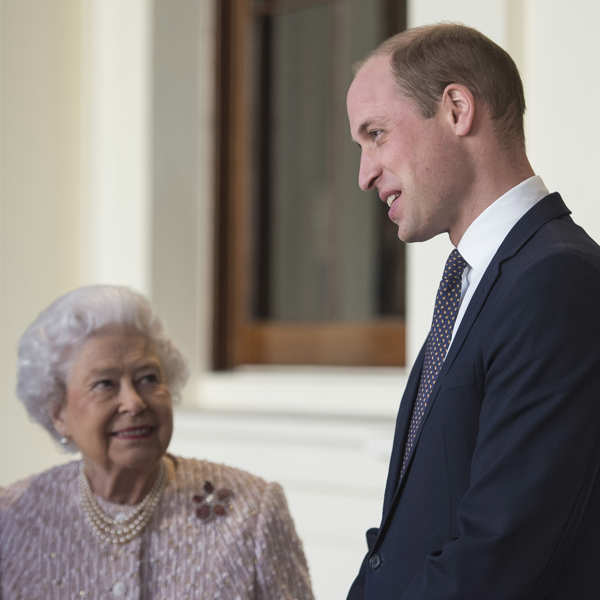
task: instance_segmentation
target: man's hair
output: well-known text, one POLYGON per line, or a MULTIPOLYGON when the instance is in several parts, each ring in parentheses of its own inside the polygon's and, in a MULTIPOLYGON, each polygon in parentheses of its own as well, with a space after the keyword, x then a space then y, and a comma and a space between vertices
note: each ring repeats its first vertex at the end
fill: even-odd
POLYGON ((435 115, 442 93, 448 84, 455 83, 463 85, 471 91, 475 98, 483 101, 488 106, 492 118, 496 123, 496 130, 501 140, 524 142, 523 119, 525 104, 522 82, 514 61, 502 48, 478 31, 460 24, 443 23, 410 29, 385 40, 367 59, 376 55, 389 55, 392 71, 402 92, 416 103, 425 118, 429 118, 435 115))

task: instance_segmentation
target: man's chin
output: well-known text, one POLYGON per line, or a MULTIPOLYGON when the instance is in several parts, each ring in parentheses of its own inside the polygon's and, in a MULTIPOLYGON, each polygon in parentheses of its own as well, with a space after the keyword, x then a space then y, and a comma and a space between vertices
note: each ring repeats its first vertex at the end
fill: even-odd
POLYGON ((410 243, 414 242, 423 241, 428 238, 423 238, 412 231, 408 231, 400 225, 397 231, 397 236, 399 240, 405 243, 410 243))
POLYGON ((440 234, 442 232, 436 232, 420 230, 418 231, 408 229, 400 224, 398 226, 397 236, 399 240, 405 243, 422 242, 427 241, 440 234))

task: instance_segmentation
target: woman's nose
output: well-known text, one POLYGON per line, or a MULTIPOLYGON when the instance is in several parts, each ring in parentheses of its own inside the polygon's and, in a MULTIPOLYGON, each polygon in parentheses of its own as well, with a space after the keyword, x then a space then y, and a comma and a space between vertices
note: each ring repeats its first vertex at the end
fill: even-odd
POLYGON ((147 406, 145 401, 136 388, 131 382, 126 382, 121 385, 119 397, 120 406, 122 410, 133 414, 137 414, 143 411, 147 406))

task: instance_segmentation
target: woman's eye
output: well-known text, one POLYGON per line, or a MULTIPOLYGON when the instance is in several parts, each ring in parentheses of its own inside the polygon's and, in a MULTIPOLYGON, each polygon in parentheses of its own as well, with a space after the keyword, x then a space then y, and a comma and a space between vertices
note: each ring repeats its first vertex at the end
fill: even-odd
POLYGON ((114 384, 112 380, 108 379, 103 379, 101 380, 95 381, 92 386, 92 389, 97 390, 103 390, 110 389, 112 388, 114 384))
POLYGON ((139 383, 144 384, 154 384, 159 383, 159 378, 157 374, 153 373, 149 373, 142 376, 138 381, 139 383))

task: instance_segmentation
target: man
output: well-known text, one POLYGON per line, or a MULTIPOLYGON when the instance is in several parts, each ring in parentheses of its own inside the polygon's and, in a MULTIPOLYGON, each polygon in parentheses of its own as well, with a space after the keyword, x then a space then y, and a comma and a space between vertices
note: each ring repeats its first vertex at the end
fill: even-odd
POLYGON ((362 150, 358 184, 363 190, 376 189, 403 241, 416 242, 447 232, 455 248, 448 260, 436 300, 431 331, 413 367, 399 410, 380 527, 367 532, 368 552, 347 598, 354 600, 422 600, 597 599, 600 595, 598 536, 600 524, 600 249, 572 220, 559 194, 549 194, 540 178, 535 176, 525 153, 523 129, 524 98, 520 78, 512 59, 497 45, 472 28, 445 24, 409 30, 387 40, 360 67, 348 91, 347 104, 351 134, 362 150))

